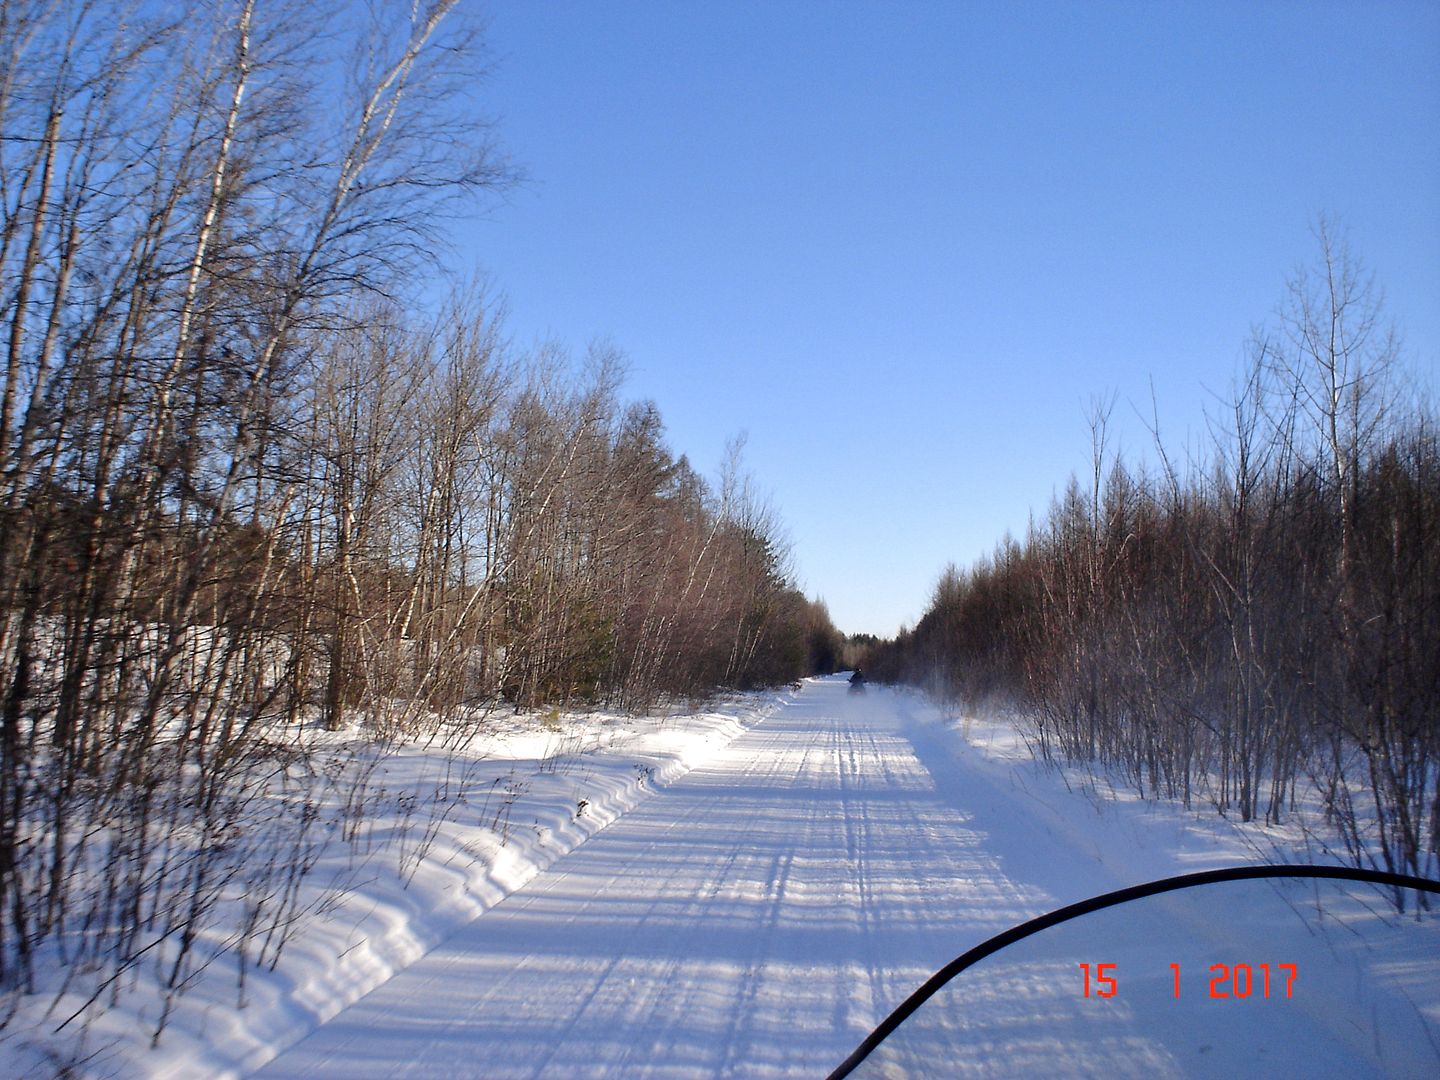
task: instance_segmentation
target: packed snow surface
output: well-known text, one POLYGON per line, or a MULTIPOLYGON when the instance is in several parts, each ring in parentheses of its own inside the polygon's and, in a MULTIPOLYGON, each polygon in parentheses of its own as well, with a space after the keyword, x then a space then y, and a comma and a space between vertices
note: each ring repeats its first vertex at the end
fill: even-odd
MULTIPOLYGON (((56 1025, 73 1003, 25 1002, 0 1047, 0 1075, 39 1076, 71 1064, 74 1075, 178 1077, 823 1077, 923 981, 955 956, 1014 924, 1076 900, 1177 873, 1262 861, 1336 861, 1307 831, 1231 823, 1207 807, 1142 800, 1069 770, 1037 766, 1011 724, 955 716, 910 693, 874 687, 855 695, 835 676, 774 694, 741 696, 682 717, 496 716, 462 753, 406 746, 377 758, 366 794, 366 843, 327 842, 307 883, 303 917, 275 970, 250 970, 238 1008, 234 963, 222 947, 151 1046, 159 998, 142 966, 130 991, 77 1035, 56 1025)), ((861 1067, 861 1076, 1440 1076, 1440 919, 1395 918, 1373 891, 1321 904, 1318 890, 1260 884, 1204 902, 1186 896, 1086 917, 994 956, 952 984, 861 1067), (1246 1000, 1207 1001, 1213 963, 1246 967, 1246 1000), (1117 994, 1085 996, 1081 965, 1116 979, 1117 994), (1285 962, 1299 967, 1293 997, 1281 994, 1285 962), (1170 963, 1184 966, 1184 1002, 1174 998, 1170 963)))
MULTIPOLYGON (((1025 764, 1014 737, 1002 727, 955 730, 915 697, 881 690, 849 695, 842 680, 816 680, 788 702, 260 1070, 260 1077, 559 1077, 818 1076, 828 1071, 933 971, 967 948, 1022 920, 1074 900, 1170 873, 1257 860, 1246 832, 1174 808, 1094 799, 1025 764)), ((1164 966, 1108 1003, 1083 996, 1076 964, 1044 955, 1004 967, 947 1004, 948 1014, 913 1051, 870 1075, 977 1075, 1234 1076, 1263 1063, 1284 1075, 1297 1050, 1322 1041, 1333 1075, 1426 1075, 1438 1024, 1435 952, 1416 958, 1412 941, 1390 989, 1376 989, 1365 1002, 1395 1015, 1399 1054, 1345 1036, 1343 1006, 1305 959, 1305 1009, 1281 1000, 1277 970, 1274 1001, 1236 1002, 1224 1018, 1234 1034, 1210 1028, 1204 1017, 1167 1022, 1164 966), (1108 1008, 1104 1038, 1086 1041, 1098 1006, 1108 1008)), ((1160 942, 1202 978, 1207 959, 1258 966, 1283 959, 1264 952, 1269 936, 1226 934, 1265 901, 1253 891, 1242 909, 1158 906, 1139 914, 1146 941, 1160 942)), ((1092 959, 1134 969, 1142 962, 1102 938, 1092 959)), ((1433 924, 1416 931, 1422 952, 1437 947, 1433 924)), ((1334 953, 1306 930, 1300 948, 1334 953)))

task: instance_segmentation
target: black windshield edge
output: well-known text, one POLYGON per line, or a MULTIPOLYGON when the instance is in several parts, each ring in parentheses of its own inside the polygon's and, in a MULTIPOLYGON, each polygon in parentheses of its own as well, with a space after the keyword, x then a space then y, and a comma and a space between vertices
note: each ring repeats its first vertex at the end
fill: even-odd
POLYGON ((1162 893, 1209 884, 1252 879, 1279 878, 1317 878, 1355 881, 1440 894, 1440 881, 1365 868, 1301 864, 1271 864, 1224 868, 1183 874, 1117 890, 1065 906, 1010 928, 970 949, 939 970, 893 1011, 826 1080, 840 1080, 848 1075, 903 1022, 953 978, 988 955, 1047 928, 1099 910, 1162 893))

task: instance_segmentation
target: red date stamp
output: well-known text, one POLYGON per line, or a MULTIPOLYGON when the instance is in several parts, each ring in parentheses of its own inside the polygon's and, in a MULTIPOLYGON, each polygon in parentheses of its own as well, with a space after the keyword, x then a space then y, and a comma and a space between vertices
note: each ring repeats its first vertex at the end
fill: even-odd
MULTIPOLYGON (((1212 999, 1292 998, 1298 974, 1298 965, 1290 963, 1229 964, 1218 963, 1208 966, 1208 997, 1212 999)), ((1118 965, 1113 963, 1081 963, 1083 997, 1115 998, 1119 991, 1118 965)), ((1182 995, 1181 964, 1171 963, 1169 967, 1172 978, 1172 997, 1179 999, 1182 995)))

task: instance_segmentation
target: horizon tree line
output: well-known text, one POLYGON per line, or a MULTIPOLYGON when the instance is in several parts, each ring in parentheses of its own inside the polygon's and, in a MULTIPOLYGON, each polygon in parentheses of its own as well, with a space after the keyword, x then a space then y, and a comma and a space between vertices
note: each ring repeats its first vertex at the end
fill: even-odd
POLYGON ((1318 257, 1291 279, 1276 320, 1253 337, 1247 369, 1221 413, 1211 419, 1210 446, 1181 463, 1156 439, 1156 465, 1138 465, 1108 451, 1106 404, 1092 410, 1092 469, 1083 481, 1075 477, 1021 541, 1008 537, 968 571, 947 567, 916 627, 870 649, 866 670, 879 678, 919 685, 949 701, 1015 711, 1040 759, 1082 763, 1117 772, 1141 794, 1204 803, 1244 821, 1281 822, 1310 791, 1317 793, 1353 864, 1430 877, 1440 872, 1440 466, 1440 431, 1431 402, 1405 388, 1398 339, 1384 317, 1380 293, 1330 221, 1318 221, 1318 257))

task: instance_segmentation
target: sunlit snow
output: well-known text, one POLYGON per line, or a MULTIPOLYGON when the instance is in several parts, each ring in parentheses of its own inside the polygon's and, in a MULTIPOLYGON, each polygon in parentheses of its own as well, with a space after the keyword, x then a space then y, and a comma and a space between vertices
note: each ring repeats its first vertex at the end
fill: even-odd
MULTIPOLYGON (((308 888, 338 881, 344 892, 313 908, 276 970, 249 973, 245 1008, 236 1008, 234 972, 222 958, 181 1001, 157 1048, 144 1026, 156 1006, 140 972, 135 991, 92 1022, 83 1046, 90 1075, 321 1077, 822 1077, 885 1016, 949 959, 1022 920, 1091 895, 1180 872, 1258 861, 1321 861, 1295 831, 1229 823, 1211 809, 1141 801, 1071 772, 1038 767, 1008 723, 955 718, 913 694, 876 687, 853 695, 840 676, 675 717, 524 716, 499 723, 462 758, 413 747, 386 758, 377 772, 377 811, 411 790, 450 799, 427 856, 407 879, 385 839, 419 827, 414 812, 375 820, 369 854, 339 844, 315 868, 308 888)), ((946 989, 863 1066, 859 1076, 1157 1076, 1318 1075, 1297 1063, 1318 1053, 1331 1075, 1434 1076, 1440 1042, 1440 941, 1435 920, 1390 917, 1379 894, 1329 905, 1317 931, 1313 891, 1254 884, 1211 905, 1184 898, 1084 918, 992 957, 946 989), (1300 963, 1294 999, 1199 1001, 1209 963, 1258 965, 1300 963), (1121 990, 1110 1000, 1083 997, 1078 963, 1117 964, 1121 990), (1184 965, 1187 1001, 1173 1001, 1168 963, 1184 965), (1367 937, 1376 910, 1396 940, 1367 937)), ((0 1045, 0 1073, 33 1073, 47 1046, 72 1049, 37 1019, 31 1036, 0 1045)))

